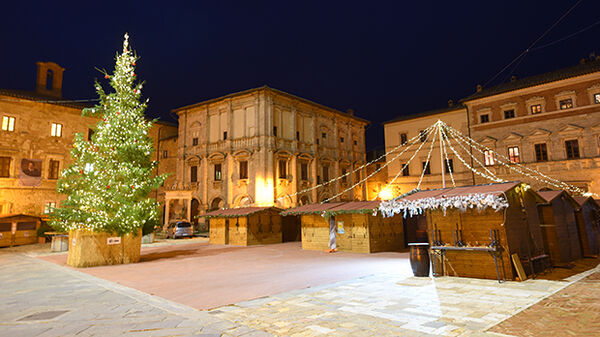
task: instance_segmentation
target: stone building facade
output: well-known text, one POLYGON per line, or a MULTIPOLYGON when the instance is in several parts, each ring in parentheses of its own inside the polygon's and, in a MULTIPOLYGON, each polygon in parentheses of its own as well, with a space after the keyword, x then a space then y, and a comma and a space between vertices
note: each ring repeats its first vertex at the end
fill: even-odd
MULTIPOLYGON (((436 134, 435 142, 431 145, 434 135, 422 136, 422 132, 440 120, 464 134, 468 133, 468 121, 466 108, 462 105, 455 105, 451 100, 448 107, 400 117, 384 123, 385 148, 387 153, 397 148, 398 150, 386 156, 388 163, 387 169, 388 175, 387 180, 392 183, 392 194, 396 196, 408 192, 417 187, 422 175, 423 177, 420 189, 440 188, 444 179, 447 187, 452 186, 451 171, 456 185, 468 185, 472 183, 472 175, 470 170, 460 162, 460 161, 448 145, 442 158, 440 156, 439 134, 436 134), (403 153, 407 146, 399 146, 409 141, 415 137, 418 138, 415 143, 403 153), (446 163, 446 154, 448 164, 442 164, 442 159, 446 163), (428 161, 429 154, 429 165, 424 164, 428 161), (421 149, 414 155, 421 145, 421 149), (432 145, 431 154, 429 152, 432 145)), ((458 144, 450 139, 451 143, 456 151, 463 159, 468 160, 471 154, 458 144)))
MULTIPOLYGON (((66 196, 56 193, 56 183, 62 169, 66 168, 71 161, 70 151, 72 146, 72 141, 76 133, 82 133, 85 137, 89 137, 91 128, 99 121, 95 118, 82 116, 81 111, 86 105, 70 102, 62 98, 62 74, 64 69, 52 62, 38 62, 36 88, 35 92, 0 89, 0 214, 22 213, 32 215, 42 215, 57 205, 66 196)), ((159 138, 168 138, 177 134, 177 127, 168 123, 157 122, 148 135, 154 139, 154 147, 157 148, 159 138)), ((165 194, 157 190, 154 195, 160 200, 165 194)), ((161 167, 159 162, 159 172, 168 171, 167 167, 161 167)))
POLYGON ((320 202, 333 197, 337 200, 363 200, 366 194, 366 187, 364 183, 336 197, 339 192, 346 190, 365 177, 364 168, 330 184, 305 192, 301 192, 321 184, 341 175, 351 172, 365 163, 365 128, 368 122, 349 113, 341 112, 293 95, 265 86, 228 95, 173 110, 179 120, 178 150, 177 155, 176 180, 166 193, 165 214, 169 215, 166 222, 178 219, 196 219, 207 210, 254 205, 261 206, 277 206, 283 208, 309 203, 320 202))
MULTIPOLYGON (((572 67, 521 79, 512 78, 510 82, 486 89, 478 88, 477 92, 461 101, 462 105, 454 109, 447 109, 421 114, 411 115, 385 123, 386 150, 389 150, 399 143, 398 136, 405 132, 410 137, 440 119, 461 132, 512 161, 544 173, 548 176, 600 195, 600 59, 590 59, 572 67)), ((520 175, 506 166, 499 164, 498 160, 484 150, 479 151, 474 147, 462 152, 473 156, 471 164, 479 171, 486 169, 506 181, 521 180, 530 184, 536 189, 552 187, 532 177, 520 175)), ((474 174, 454 158, 454 166, 458 176, 457 185, 467 185, 491 182, 485 178, 474 174)), ((403 193, 415 186, 421 172, 422 159, 412 164, 409 176, 399 182, 399 192, 403 193)), ((421 188, 441 188, 439 160, 433 160, 430 177, 421 188)), ((390 163, 388 177, 390 181, 399 171, 398 163, 390 163)), ((434 147, 433 158, 439 158, 439 153, 434 147)))

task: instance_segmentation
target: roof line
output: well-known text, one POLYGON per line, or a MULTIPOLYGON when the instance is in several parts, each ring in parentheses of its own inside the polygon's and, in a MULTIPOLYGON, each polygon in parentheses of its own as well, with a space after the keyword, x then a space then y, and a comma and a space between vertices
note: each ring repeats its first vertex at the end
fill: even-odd
POLYGON ((310 100, 305 98, 300 97, 293 94, 288 93, 281 90, 270 87, 266 85, 262 85, 264 86, 244 90, 228 94, 218 97, 206 100, 196 103, 177 108, 170 110, 175 113, 184 110, 194 108, 200 106, 210 104, 222 100, 262 90, 270 90, 278 94, 304 102, 310 104, 315 105, 323 109, 336 113, 345 117, 359 121, 370 125, 370 121, 356 116, 350 115, 341 111, 310 100))

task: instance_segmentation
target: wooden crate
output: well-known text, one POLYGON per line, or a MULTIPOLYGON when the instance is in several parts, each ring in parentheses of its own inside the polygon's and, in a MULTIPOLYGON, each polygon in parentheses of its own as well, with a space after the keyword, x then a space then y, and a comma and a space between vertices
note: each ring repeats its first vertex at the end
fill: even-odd
POLYGON ((97 232, 86 230, 74 230, 69 232, 69 249, 67 261, 68 265, 74 267, 89 267, 107 265, 134 263, 139 262, 140 258, 142 232, 141 229, 136 233, 132 233, 120 236, 115 233, 97 232), (120 238, 120 243, 110 244, 110 242, 115 242, 114 238, 120 238))

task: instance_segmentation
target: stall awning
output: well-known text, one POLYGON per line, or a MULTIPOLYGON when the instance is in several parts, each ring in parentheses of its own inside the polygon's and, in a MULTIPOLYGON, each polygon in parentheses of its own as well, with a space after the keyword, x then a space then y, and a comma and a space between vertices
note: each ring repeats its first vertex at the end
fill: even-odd
POLYGON ((247 207, 224 209, 217 210, 201 215, 208 218, 215 217, 235 217, 246 216, 263 211, 268 209, 272 209, 276 211, 281 211, 281 209, 274 207, 266 206, 268 207, 247 207))

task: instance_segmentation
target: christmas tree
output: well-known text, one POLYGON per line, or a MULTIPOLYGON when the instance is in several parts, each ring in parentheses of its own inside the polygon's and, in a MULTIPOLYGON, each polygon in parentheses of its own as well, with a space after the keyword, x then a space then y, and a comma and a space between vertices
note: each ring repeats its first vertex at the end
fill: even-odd
POLYGON ((127 233, 135 233, 146 224, 158 222, 158 203, 149 196, 151 191, 159 187, 167 176, 154 176, 153 172, 157 163, 152 161, 153 145, 148 133, 153 124, 144 117, 144 112, 147 106, 148 100, 140 101, 141 91, 143 83, 136 82, 135 68, 137 57, 130 49, 126 33, 121 54, 117 54, 115 69, 113 75, 103 72, 114 92, 107 94, 96 80, 95 88, 99 96, 99 105, 83 110, 83 116, 93 116, 103 118, 95 127, 90 140, 85 140, 82 134, 76 134, 71 152, 73 163, 63 173, 57 184, 57 191, 67 195, 67 199, 52 213, 52 225, 56 230, 66 231, 80 229, 107 232, 113 232, 123 235, 127 233))

